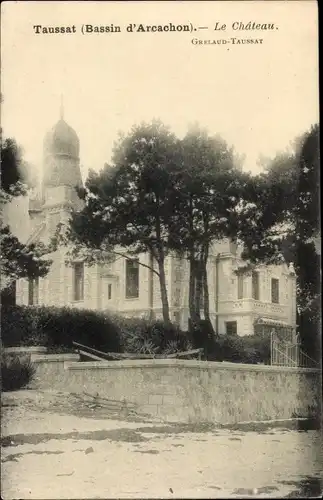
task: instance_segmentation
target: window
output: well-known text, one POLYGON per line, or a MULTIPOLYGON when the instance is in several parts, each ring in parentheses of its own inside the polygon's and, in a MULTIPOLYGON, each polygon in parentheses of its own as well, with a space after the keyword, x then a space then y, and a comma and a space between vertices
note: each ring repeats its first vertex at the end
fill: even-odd
POLYGON ((139 298, 139 259, 126 259, 126 286, 125 295, 127 299, 134 298, 139 298))
POLYGON ((111 300, 112 298, 112 284, 108 284, 108 300, 111 300))
POLYGON ((237 335, 237 322, 235 321, 228 321, 230 322, 226 322, 226 334, 231 336, 233 335, 237 335))
POLYGON ((28 305, 38 305, 39 293, 39 279, 38 277, 36 278, 30 278, 28 284, 28 305))
POLYGON ((244 287, 244 278, 243 274, 238 274, 238 299, 243 299, 244 287))
POLYGON ((80 301, 84 300, 84 263, 75 263, 73 267, 73 272, 74 276, 73 278, 74 282, 73 295, 73 300, 76 301, 80 301))
POLYGON ((272 303, 274 303, 278 304, 279 302, 279 280, 276 278, 272 278, 271 281, 271 299, 272 303))
POLYGON ((253 271, 252 274, 252 298, 256 300, 259 300, 259 272, 255 271, 253 271))

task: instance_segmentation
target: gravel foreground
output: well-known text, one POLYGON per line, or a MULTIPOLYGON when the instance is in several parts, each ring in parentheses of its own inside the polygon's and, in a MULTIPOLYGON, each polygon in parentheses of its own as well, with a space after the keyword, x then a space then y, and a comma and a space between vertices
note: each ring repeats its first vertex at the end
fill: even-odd
POLYGON ((6 500, 15 499, 66 499, 127 498, 316 498, 322 495, 322 437, 320 431, 309 430, 302 432, 285 427, 277 428, 265 427, 261 430, 219 428, 206 425, 194 426, 166 424, 137 415, 131 408, 122 406, 119 402, 56 392, 30 390, 2 394, 1 497, 6 500))

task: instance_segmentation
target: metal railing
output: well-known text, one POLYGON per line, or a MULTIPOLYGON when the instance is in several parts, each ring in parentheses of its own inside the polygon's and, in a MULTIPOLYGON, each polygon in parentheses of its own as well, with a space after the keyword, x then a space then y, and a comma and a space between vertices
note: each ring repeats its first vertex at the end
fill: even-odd
POLYGON ((290 367, 314 368, 318 366, 317 362, 300 349, 300 344, 299 339, 300 338, 296 337, 294 342, 289 342, 278 339, 272 332, 271 337, 271 365, 290 367))

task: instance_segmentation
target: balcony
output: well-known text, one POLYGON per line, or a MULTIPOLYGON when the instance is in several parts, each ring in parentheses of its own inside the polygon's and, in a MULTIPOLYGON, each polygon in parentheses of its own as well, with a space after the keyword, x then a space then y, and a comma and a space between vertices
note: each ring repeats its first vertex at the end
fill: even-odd
POLYGON ((253 299, 248 298, 248 299, 235 300, 231 301, 224 301, 219 303, 219 312, 226 314, 241 312, 243 314, 249 313, 262 315, 267 316, 280 318, 288 316, 288 306, 284 305, 267 302, 258 301, 253 299))

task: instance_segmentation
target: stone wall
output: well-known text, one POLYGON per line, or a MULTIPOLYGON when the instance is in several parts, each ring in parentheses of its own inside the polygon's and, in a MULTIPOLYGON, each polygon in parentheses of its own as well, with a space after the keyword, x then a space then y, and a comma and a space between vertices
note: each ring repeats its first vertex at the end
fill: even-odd
POLYGON ((320 375, 319 370, 276 367, 260 365, 247 365, 199 361, 165 360, 131 360, 111 362, 74 362, 66 358, 54 363, 54 356, 48 364, 45 356, 40 356, 35 361, 37 368, 37 386, 44 389, 55 389, 77 393, 87 393, 105 398, 134 404, 138 413, 144 413, 166 421, 228 423, 292 418, 296 416, 309 417, 313 407, 319 406, 319 397, 320 375))
POLYGON ((52 354, 32 353, 26 350, 23 354, 25 355, 29 355, 36 369, 35 375, 31 386, 41 390, 60 389, 67 392, 73 392, 68 374, 65 368, 66 362, 73 362, 77 363, 79 359, 79 354, 52 354))

